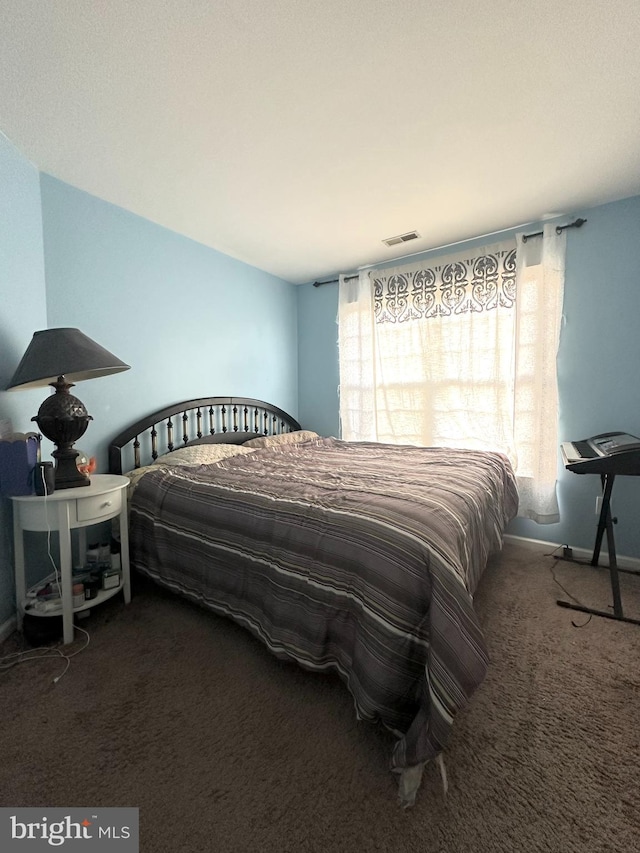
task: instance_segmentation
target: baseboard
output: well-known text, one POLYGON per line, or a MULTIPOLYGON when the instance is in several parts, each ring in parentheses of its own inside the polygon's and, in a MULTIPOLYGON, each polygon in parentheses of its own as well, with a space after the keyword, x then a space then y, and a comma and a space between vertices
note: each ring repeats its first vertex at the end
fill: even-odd
MULTIPOLYGON (((504 540, 520 546, 529 548, 543 553, 550 554, 555 553, 561 557, 563 544, 506 534, 504 540)), ((616 554, 618 567, 640 572, 640 559, 616 554)), ((584 549, 571 546, 573 556, 577 559, 583 561, 590 561, 593 555, 593 550, 584 549)), ((601 552, 599 564, 604 567, 608 567, 608 556, 605 542, 601 552)))
POLYGON ((17 628, 17 624, 15 615, 4 622, 0 627, 0 642, 2 642, 10 636, 17 628))

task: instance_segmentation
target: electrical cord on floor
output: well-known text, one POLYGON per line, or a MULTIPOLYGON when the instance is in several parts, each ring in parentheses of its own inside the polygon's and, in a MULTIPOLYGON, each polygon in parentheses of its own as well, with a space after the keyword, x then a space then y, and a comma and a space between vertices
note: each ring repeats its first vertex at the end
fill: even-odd
MULTIPOLYGON (((553 557, 555 562, 550 567, 550 571, 553 579, 562 591, 576 604, 582 607, 584 605, 579 600, 566 589, 558 579, 555 573, 555 565, 557 561, 563 559, 569 562, 579 562, 572 559, 568 559, 557 555, 557 552, 565 546, 561 545, 549 553, 543 556, 553 557)), ((571 623, 574 628, 583 628, 592 620, 592 614, 589 614, 585 622, 578 624, 572 618, 571 623)))
POLYGON ((59 648, 55 647, 38 647, 31 649, 12 653, 0 658, 0 672, 5 671, 21 663, 52 658, 62 659, 66 661, 65 669, 57 676, 53 680, 53 684, 58 683, 68 670, 71 662, 71 658, 75 656, 86 649, 90 642, 90 636, 88 632, 78 626, 74 626, 74 629, 83 633, 86 637, 85 643, 75 651, 66 653, 59 648))

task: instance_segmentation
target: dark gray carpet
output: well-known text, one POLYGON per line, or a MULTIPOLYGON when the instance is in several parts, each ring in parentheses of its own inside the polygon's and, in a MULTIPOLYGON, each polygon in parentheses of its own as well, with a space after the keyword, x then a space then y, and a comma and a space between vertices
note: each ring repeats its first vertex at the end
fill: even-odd
MULTIPOLYGON (((585 603, 603 608, 611 601, 607 572, 558 561, 511 543, 491 561, 478 592, 477 605, 493 657, 488 678, 459 717, 446 757, 450 793, 444 799, 436 767, 428 767, 415 808, 403 812, 396 803, 396 778, 388 771, 391 737, 377 727, 357 722, 349 695, 337 677, 312 674, 273 658, 247 632, 137 579, 130 607, 114 599, 95 611, 85 623, 92 640, 56 685, 51 680, 65 668, 62 659, 22 664, 0 674, 0 806, 134 806, 140 808, 141 852, 150 853, 313 851, 421 851, 552 851, 556 853, 640 850, 640 627, 557 608, 555 599, 566 596, 553 580, 551 566, 566 589, 585 603)), ((622 575, 623 601, 629 614, 640 618, 640 578, 622 575)), ((0 648, 3 656, 22 646, 16 634, 0 648)))

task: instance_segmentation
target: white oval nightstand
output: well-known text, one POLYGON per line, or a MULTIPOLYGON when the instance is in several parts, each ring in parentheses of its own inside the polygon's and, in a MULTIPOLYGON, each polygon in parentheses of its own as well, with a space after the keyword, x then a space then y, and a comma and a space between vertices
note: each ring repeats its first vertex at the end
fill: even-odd
MULTIPOLYGON (((116 475, 92 475, 90 485, 59 490, 48 496, 12 496, 14 512, 14 560, 18 630, 22 628, 26 594, 24 544, 23 531, 55 531, 59 533, 61 591, 62 597, 63 643, 72 643, 74 634, 73 623, 74 611, 89 609, 122 590, 125 603, 130 603, 131 597, 126 491, 129 481, 127 477, 116 475), (116 517, 120 518, 120 535, 122 580, 118 587, 101 594, 96 598, 79 607, 74 608, 72 597, 72 562, 71 529, 88 527, 116 517)), ((81 538, 81 548, 86 549, 86 536, 81 538)))

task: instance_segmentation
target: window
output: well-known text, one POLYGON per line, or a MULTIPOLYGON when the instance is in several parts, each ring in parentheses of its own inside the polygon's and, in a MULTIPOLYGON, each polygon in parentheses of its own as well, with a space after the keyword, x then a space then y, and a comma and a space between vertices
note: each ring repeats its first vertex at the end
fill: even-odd
POLYGON ((521 490, 521 514, 544 523, 559 520, 555 489, 557 458, 557 389, 555 367, 564 280, 564 235, 547 228, 543 239, 525 243, 521 238, 464 253, 359 275, 357 279, 341 278, 339 316, 341 434, 345 439, 462 447, 503 452, 510 456, 521 490))

